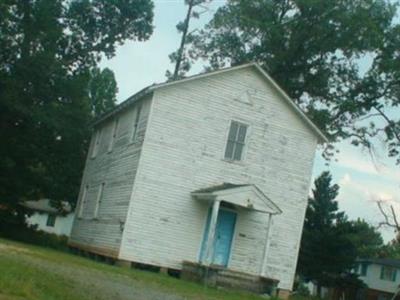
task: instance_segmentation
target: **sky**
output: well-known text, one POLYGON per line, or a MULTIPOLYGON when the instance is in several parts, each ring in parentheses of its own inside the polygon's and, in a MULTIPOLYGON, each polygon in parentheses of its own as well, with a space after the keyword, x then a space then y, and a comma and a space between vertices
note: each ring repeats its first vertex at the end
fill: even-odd
MULTIPOLYGON (((334 182, 340 185, 338 200, 340 210, 344 210, 350 219, 362 218, 376 227, 383 219, 375 202, 379 200, 383 201, 388 205, 393 204, 400 214, 400 166, 396 166, 394 161, 386 157, 385 144, 380 141, 376 141, 373 156, 367 150, 353 146, 346 141, 335 145, 340 152, 335 156, 335 160, 327 164, 321 155, 321 151, 317 152, 314 165, 313 179, 317 177, 322 171, 329 170, 332 174, 334 182)), ((180 36, 176 29, 176 24, 184 18, 186 10, 182 0, 155 0, 154 33, 147 42, 128 42, 117 48, 116 55, 111 59, 102 59, 101 67, 107 67, 114 71, 119 90, 117 98, 120 103, 141 89, 153 83, 165 82, 165 71, 174 69, 167 56, 178 48, 180 41, 180 36)), ((191 30, 201 27, 211 19, 215 11, 224 1, 214 0, 210 5, 208 11, 204 12, 199 20, 192 20, 190 26, 191 30)), ((380 229, 386 242, 395 237, 392 229, 380 229)), ((204 70, 200 61, 193 67, 188 75, 196 74, 204 70)))

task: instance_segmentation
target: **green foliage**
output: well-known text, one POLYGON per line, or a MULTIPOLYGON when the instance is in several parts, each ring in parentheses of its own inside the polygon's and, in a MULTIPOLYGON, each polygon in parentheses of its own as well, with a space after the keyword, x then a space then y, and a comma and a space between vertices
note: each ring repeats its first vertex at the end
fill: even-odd
MULTIPOLYGON (((383 243, 383 241, 378 231, 363 220, 349 221, 344 213, 338 211, 338 202, 334 199, 338 196, 339 189, 338 185, 332 183, 332 178, 329 172, 323 172, 315 181, 315 187, 313 190, 313 197, 309 199, 301 244, 298 267, 299 273, 307 279, 316 281, 318 285, 327 286, 338 286, 341 282, 344 288, 349 288, 344 283, 343 275, 350 271, 354 265, 357 257, 367 257, 376 256, 383 243)), ((356 286, 357 280, 350 280, 356 286)))
POLYGON ((387 142, 390 156, 399 157, 400 139, 400 118, 395 113, 400 103, 400 58, 398 50, 400 46, 400 26, 394 22, 398 3, 382 0, 355 1, 297 0, 231 0, 219 8, 211 21, 200 31, 192 35, 187 42, 191 47, 189 52, 191 60, 204 59, 208 61, 211 69, 253 61, 259 62, 329 137, 333 142, 346 138, 358 145, 371 146, 372 136, 381 135, 387 142), (365 63, 360 67, 359 61, 365 63), (372 67, 367 66, 370 61, 372 67))
POLYGON ((353 221, 349 221, 339 224, 343 232, 346 236, 352 243, 356 250, 357 257, 362 258, 370 258, 378 256, 382 248, 383 244, 383 240, 381 235, 376 228, 372 226, 363 220, 359 219, 353 221))
POLYGON ((91 110, 94 117, 96 117, 115 107, 116 99, 116 95, 118 91, 117 85, 114 77, 114 73, 110 69, 106 68, 104 70, 100 70, 95 67, 91 72, 90 80, 88 84, 89 86, 89 97, 91 105, 91 110))
POLYGON ((400 244, 398 240, 393 240, 380 248, 378 252, 378 257, 380 258, 384 258, 399 259, 400 261, 400 244))
POLYGON ((310 291, 303 281, 299 281, 301 282, 295 282, 294 290, 296 295, 298 296, 305 297, 309 297, 310 295, 310 291))
POLYGON ((103 112, 111 107, 115 101, 116 87, 112 72, 108 70, 99 71, 95 66, 102 56, 110 57, 114 55, 116 46, 127 40, 146 40, 152 32, 153 5, 151 0, 118 0, 114 1, 102 0, 28 0, 24 1, 0 1, 0 105, 0 133, 3 142, 0 148, 0 204, 2 209, 8 210, 8 218, 19 213, 18 202, 46 197, 60 201, 70 201, 73 205, 76 200, 88 144, 89 133, 88 126, 94 115, 103 112))
POLYGON ((27 227, 23 225, 17 224, 13 226, 5 226, 4 223, 0 223, 0 237, 11 239, 22 242, 49 248, 66 251, 68 250, 67 241, 68 243, 68 236, 60 236, 42 231, 38 231, 35 227, 27 227))

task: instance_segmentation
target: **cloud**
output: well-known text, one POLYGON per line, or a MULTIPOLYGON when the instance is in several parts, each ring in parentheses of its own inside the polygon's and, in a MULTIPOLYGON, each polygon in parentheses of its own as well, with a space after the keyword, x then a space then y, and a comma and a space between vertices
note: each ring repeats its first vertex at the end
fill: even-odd
MULTIPOLYGON (((371 156, 364 154, 358 150, 353 149, 348 151, 343 151, 338 157, 336 162, 332 164, 334 167, 343 168, 347 170, 346 172, 349 173, 357 172, 365 176, 369 176, 372 181, 378 177, 380 181, 385 180, 399 184, 400 184, 400 167, 393 165, 385 164, 385 159, 373 159, 371 156)), ((358 177, 356 176, 352 174, 353 177, 358 177)))
POLYGON ((388 203, 398 203, 400 206, 400 197, 399 195, 400 191, 396 194, 396 187, 388 185, 384 185, 377 183, 372 180, 365 179, 363 180, 358 178, 354 179, 349 173, 345 173, 339 181, 340 190, 339 199, 345 200, 342 194, 345 190, 345 194, 351 194, 351 198, 355 200, 360 200, 362 199, 369 202, 375 203, 378 201, 382 201, 388 203), (353 198, 357 197, 357 199, 353 198))

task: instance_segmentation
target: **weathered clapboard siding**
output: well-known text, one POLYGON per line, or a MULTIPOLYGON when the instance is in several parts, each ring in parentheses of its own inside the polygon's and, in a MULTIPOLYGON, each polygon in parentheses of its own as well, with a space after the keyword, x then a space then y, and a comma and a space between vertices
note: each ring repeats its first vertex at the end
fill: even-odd
MULTIPOLYGON (((291 289, 293 282, 313 161, 317 140, 315 135, 273 88, 254 68, 246 68, 160 88, 154 92, 150 117, 124 232, 120 253, 120 258, 179 269, 183 260, 197 261, 203 234, 208 206, 192 199, 189 192, 223 182, 255 184, 282 209, 283 214, 273 218, 267 264, 267 275, 280 280, 280 288, 291 289), (223 160, 228 131, 232 119, 249 125, 243 161, 234 163, 223 160)), ((231 257, 228 267, 245 272, 259 274, 267 226, 267 216, 260 213, 239 211, 231 257)))
POLYGON ((118 257, 122 233, 126 219, 130 198, 139 160, 146 127, 151 100, 151 97, 147 97, 128 109, 118 114, 113 118, 101 124, 93 135, 83 177, 77 212, 70 239, 70 244, 84 247, 93 251, 118 257), (136 140, 132 139, 138 104, 142 105, 136 140), (97 130, 101 130, 101 137, 97 154, 94 158, 91 157, 96 138, 97 130), (100 187, 104 182, 104 186, 101 201, 98 208, 98 216, 94 219, 94 214, 100 187), (114 143, 111 152, 109 147, 113 135, 116 117, 119 119, 114 143), (82 201, 86 185, 88 187, 84 200, 82 201), (79 217, 80 204, 82 207, 82 216, 79 217))

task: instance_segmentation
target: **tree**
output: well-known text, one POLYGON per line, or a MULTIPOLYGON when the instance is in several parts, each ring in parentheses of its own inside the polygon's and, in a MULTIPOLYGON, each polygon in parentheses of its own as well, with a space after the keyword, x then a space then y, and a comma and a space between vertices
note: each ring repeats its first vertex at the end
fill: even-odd
POLYGON ((319 295, 321 290, 321 286, 334 287, 354 265, 357 257, 366 257, 375 256, 382 245, 382 239, 379 233, 371 226, 362 220, 348 221, 347 216, 342 212, 338 212, 338 204, 336 200, 340 187, 336 184, 332 184, 332 178, 329 172, 323 172, 315 181, 315 187, 312 191, 313 197, 309 198, 300 250, 298 269, 299 273, 307 279, 316 281, 319 295))
POLYGON ((306 215, 300 251, 298 271, 306 278, 316 280, 318 284, 318 294, 322 285, 326 286, 330 286, 336 277, 349 268, 354 261, 355 255, 349 241, 340 233, 340 229, 335 224, 344 221, 344 213, 338 211, 338 204, 335 200, 338 194, 339 186, 335 184, 331 184, 332 179, 329 172, 323 172, 315 181, 315 187, 312 191, 313 197, 309 199, 306 215))
POLYGON ((388 243, 382 246, 379 250, 378 257, 382 258, 399 259, 400 259, 400 244, 398 240, 393 240, 388 243))
POLYGON ((359 258, 367 258, 378 257, 381 250, 383 246, 383 240, 381 235, 376 228, 365 221, 361 219, 356 219, 358 220, 352 221, 344 222, 340 224, 343 232, 351 242, 354 247, 355 247, 357 256, 359 258))
POLYGON ((348 139, 354 144, 372 147, 373 138, 379 136, 386 140, 388 147, 388 154, 400 160, 400 119, 397 113, 400 102, 400 62, 398 50, 400 46, 400 25, 394 21, 398 4, 383 0, 353 1, 349 0, 335 1, 317 0, 313 1, 299 0, 231 0, 218 9, 213 18, 201 31, 192 36, 190 53, 192 60, 203 59, 208 60, 211 69, 253 61, 257 62, 268 71, 317 125, 325 132, 332 142, 348 139), (368 66, 366 71, 361 70, 360 61, 364 62, 363 67, 368 66))
POLYGON ((118 0, 114 1, 100 0, 31 0, 19 1, 7 0, 0 2, 0 100, 0 134, 3 142, 0 148, 0 204, 2 212, 7 211, 9 216, 14 216, 20 201, 36 199, 45 196, 59 201, 64 200, 75 204, 89 139, 88 123, 93 119, 92 112, 100 112, 108 108, 115 99, 112 75, 109 71, 96 71, 96 66, 102 56, 111 57, 115 54, 115 47, 127 40, 147 40, 152 32, 153 5, 150 0, 118 0), (101 78, 100 91, 96 81, 101 78))
POLYGON ((190 66, 189 55, 185 51, 185 46, 192 41, 192 33, 189 32, 189 24, 191 18, 199 18, 201 13, 194 10, 197 7, 203 7, 202 4, 206 2, 212 0, 185 0, 185 3, 188 7, 186 16, 184 21, 178 23, 176 27, 178 31, 182 34, 180 45, 177 51, 170 54, 169 57, 172 63, 175 63, 175 67, 173 73, 167 70, 166 75, 169 80, 176 80, 182 78, 186 72, 190 69, 191 65, 190 66))
POLYGON ((99 70, 98 68, 94 68, 90 73, 91 77, 88 83, 90 104, 91 104, 91 110, 94 117, 96 117, 115 107, 116 99, 116 95, 118 91, 117 84, 115 80, 114 73, 110 69, 106 68, 103 70, 99 70))

